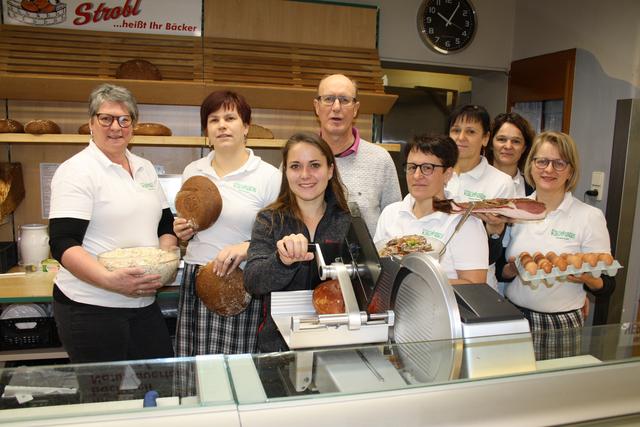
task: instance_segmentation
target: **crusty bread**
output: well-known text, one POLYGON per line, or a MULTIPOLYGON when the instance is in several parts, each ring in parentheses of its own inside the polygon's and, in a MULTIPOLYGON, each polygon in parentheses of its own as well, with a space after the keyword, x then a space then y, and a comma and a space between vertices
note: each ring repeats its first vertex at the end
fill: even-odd
POLYGON ((193 176, 185 181, 176 196, 175 205, 179 217, 184 218, 191 222, 195 230, 202 230, 211 226, 218 218, 222 210, 222 199, 217 187, 210 179, 203 176, 193 176))
POLYGON ((33 120, 26 123, 24 127, 24 132, 32 134, 60 134, 61 130, 59 126, 54 122, 50 120, 33 120))
POLYGON ((116 78, 119 79, 152 80, 162 80, 162 75, 159 69, 155 65, 148 61, 143 59, 133 59, 123 63, 116 69, 116 78))
POLYGON ((0 119, 0 133, 23 133, 24 129, 23 125, 19 122, 15 120, 9 119, 0 119))
POLYGON ((338 280, 329 280, 320 284, 314 289, 313 294, 312 301, 315 309, 318 314, 336 314, 345 312, 345 307, 344 300, 338 280))
POLYGON ((264 139, 274 139, 274 136, 271 130, 256 124, 250 124, 247 138, 264 139))
POLYGON ((78 128, 78 134, 84 135, 88 135, 91 133, 89 125, 89 123, 85 123, 78 128))
POLYGON ((233 316, 238 314, 245 310, 251 300, 251 296, 246 291, 244 287, 242 271, 238 268, 227 275, 221 277, 213 272, 213 261, 200 268, 196 277, 196 292, 198 296, 208 309, 222 316, 233 316))
POLYGON ((133 130, 134 135, 159 136, 171 136, 173 132, 169 128, 161 124, 155 123, 137 123, 133 130))

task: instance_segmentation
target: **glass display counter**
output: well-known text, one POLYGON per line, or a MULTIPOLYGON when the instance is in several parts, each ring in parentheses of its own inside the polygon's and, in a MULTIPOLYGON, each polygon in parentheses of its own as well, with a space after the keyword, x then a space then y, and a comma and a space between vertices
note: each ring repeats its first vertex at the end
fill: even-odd
POLYGON ((412 343, 399 345, 385 344, 252 355, 212 356, 101 364, 41 366, 4 369, 1 374, 0 423, 17 426, 60 425, 89 422, 93 425, 182 425, 265 426, 302 425, 403 425, 481 424, 498 425, 549 425, 640 414, 640 325, 586 327, 575 333, 560 331, 554 334, 519 334, 461 340, 412 343))

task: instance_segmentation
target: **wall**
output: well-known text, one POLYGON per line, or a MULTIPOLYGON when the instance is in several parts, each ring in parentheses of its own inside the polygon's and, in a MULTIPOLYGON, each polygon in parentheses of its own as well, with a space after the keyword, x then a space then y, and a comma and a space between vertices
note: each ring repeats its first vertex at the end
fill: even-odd
POLYGON ((349 0, 344 3, 377 5, 380 11, 379 22, 379 53, 382 61, 418 64, 433 66, 505 71, 510 67, 513 35, 513 20, 515 4, 512 0, 472 0, 477 12, 477 33, 471 45, 462 52, 446 56, 436 53, 425 46, 418 35, 416 15, 422 0, 349 0))

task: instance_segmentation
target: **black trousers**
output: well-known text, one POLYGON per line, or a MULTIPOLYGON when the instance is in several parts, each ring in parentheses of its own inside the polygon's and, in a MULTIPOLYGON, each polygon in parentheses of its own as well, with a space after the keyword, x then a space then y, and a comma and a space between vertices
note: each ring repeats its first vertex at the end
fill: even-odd
POLYGON ((54 292, 54 315, 59 335, 72 363, 84 363, 173 357, 174 353, 168 329, 157 302, 143 308, 114 308, 78 303, 67 298, 56 286, 54 292))

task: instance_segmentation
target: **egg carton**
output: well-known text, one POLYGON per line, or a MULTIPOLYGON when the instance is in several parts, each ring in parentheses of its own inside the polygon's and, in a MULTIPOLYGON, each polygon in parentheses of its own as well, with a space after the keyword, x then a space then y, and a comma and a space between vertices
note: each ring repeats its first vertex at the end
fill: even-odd
POLYGON ((578 275, 584 273, 591 273, 595 278, 599 277, 604 274, 614 277, 622 266, 616 259, 612 264, 608 265, 603 261, 599 261, 594 268, 588 263, 584 262, 580 268, 570 265, 562 272, 558 267, 554 266, 550 273, 546 273, 540 268, 535 275, 531 275, 520 262, 519 256, 515 262, 519 276, 524 284, 531 286, 533 289, 537 289, 540 284, 544 284, 548 289, 558 282, 567 282, 567 276, 572 275, 578 275))

